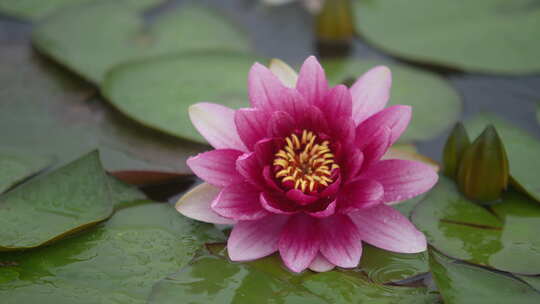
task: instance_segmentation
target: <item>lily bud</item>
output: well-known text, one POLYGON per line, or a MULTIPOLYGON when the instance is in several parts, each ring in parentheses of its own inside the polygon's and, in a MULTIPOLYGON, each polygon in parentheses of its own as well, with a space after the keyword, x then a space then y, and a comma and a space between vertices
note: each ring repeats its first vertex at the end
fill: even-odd
POLYGON ((459 165, 457 180, 459 188, 466 197, 482 202, 489 202, 498 199, 503 191, 507 189, 509 178, 509 166, 506 152, 502 141, 493 125, 489 125, 483 132, 466 150, 459 165))
POLYGON ((331 57, 348 54, 350 50, 350 43, 355 34, 354 23, 354 18, 352 14, 352 9, 350 0, 330 0, 324 2, 322 9, 316 17, 315 31, 317 38, 317 45, 321 56, 327 57, 331 57))
POLYGON ((470 145, 470 140, 468 135, 462 123, 457 123, 452 130, 448 138, 444 147, 443 154, 443 166, 444 168, 443 173, 454 180, 457 176, 459 164, 465 151, 470 145))

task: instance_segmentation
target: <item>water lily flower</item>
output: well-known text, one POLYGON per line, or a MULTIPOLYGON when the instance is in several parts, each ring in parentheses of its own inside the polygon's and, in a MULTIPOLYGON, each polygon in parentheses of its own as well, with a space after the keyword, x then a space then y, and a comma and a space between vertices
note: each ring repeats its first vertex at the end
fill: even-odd
POLYGON ((191 218, 212 223, 234 225, 226 247, 232 261, 248 261, 266 256, 278 251, 285 265, 295 273, 309 268, 316 271, 326 271, 335 267, 352 268, 359 264, 363 242, 394 252, 414 253, 426 250, 426 237, 405 217, 387 204, 412 198, 428 190, 436 183, 438 176, 432 167, 421 162, 381 158, 405 130, 411 118, 410 106, 397 105, 385 108, 390 95, 391 71, 385 66, 375 67, 360 77, 350 89, 343 85, 329 87, 323 69, 315 57, 308 57, 297 76, 290 67, 279 61, 273 63, 270 70, 257 62, 249 72, 248 90, 251 107, 235 110, 213 103, 200 103, 190 107, 190 116, 194 125, 215 149, 190 158, 187 164, 196 175, 206 182, 181 198, 177 205, 178 211, 191 218))

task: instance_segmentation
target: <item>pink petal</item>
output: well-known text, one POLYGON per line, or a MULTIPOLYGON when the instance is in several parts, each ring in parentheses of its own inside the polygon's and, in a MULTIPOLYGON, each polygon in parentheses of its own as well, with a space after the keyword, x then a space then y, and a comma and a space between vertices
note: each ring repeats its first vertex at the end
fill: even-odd
POLYGON ((293 272, 300 272, 307 268, 312 262, 318 253, 320 244, 319 232, 317 222, 319 220, 307 215, 299 214, 290 217, 282 233, 278 246, 280 254, 286 266, 293 272))
POLYGON ((252 150, 256 142, 266 137, 268 128, 268 113, 262 110, 258 109, 253 109, 243 109, 237 110, 234 119, 238 133, 245 146, 252 150))
POLYGON ((426 239, 424 235, 414 227, 414 225, 404 216, 399 212, 391 207, 383 204, 381 204, 372 208, 364 209, 360 211, 349 214, 350 218, 354 221, 358 228, 362 240, 382 249, 395 252, 408 253, 415 253, 425 251, 427 246, 426 239))
POLYGON ((239 221, 251 221, 260 219, 270 214, 264 209, 263 209, 259 201, 260 191, 249 184, 245 183, 239 183, 237 184, 231 185, 222 189, 218 196, 216 197, 211 206, 214 211, 224 217, 233 219, 239 221))
POLYGON ((351 153, 346 153, 345 158, 343 162, 343 168, 339 171, 344 173, 344 180, 350 181, 357 176, 363 166, 364 156, 362 152, 358 149, 353 149, 351 153))
POLYGON ((348 88, 343 85, 338 85, 329 91, 324 99, 324 101, 318 106, 326 115, 330 120, 337 122, 341 119, 350 117, 352 112, 352 98, 348 88))
POLYGON ((207 152, 201 153, 194 157, 191 157, 187 160, 187 164, 192 171, 199 177, 205 181, 215 186, 223 187, 235 183, 242 182, 243 178, 236 170, 236 160, 243 154, 241 151, 228 149, 221 149, 219 150, 214 150, 207 152))
POLYGON ((339 171, 341 169, 337 169, 338 171, 337 179, 331 184, 327 186, 324 190, 320 192, 319 197, 326 198, 332 196, 334 196, 340 188, 342 179, 340 174, 339 171))
POLYGON ((274 253, 278 248, 278 243, 284 227, 288 220, 288 216, 272 215, 259 220, 253 221, 240 221, 234 226, 227 243, 227 248, 229 256, 232 261, 245 261, 257 259, 274 253))
POLYGON ((331 270, 336 267, 335 266, 335 265, 329 262, 323 255, 319 254, 318 254, 311 264, 310 263, 309 269, 315 272, 326 272, 331 270))
POLYGON ((221 216, 212 210, 211 205, 214 200, 220 191, 220 189, 209 184, 204 183, 197 186, 182 196, 176 204, 177 211, 187 217, 200 221, 217 224, 234 224, 235 221, 221 216))
POLYGON ((255 153, 245 153, 237 159, 235 165, 237 174, 239 174, 241 180, 246 181, 252 185, 260 189, 264 188, 266 184, 264 178, 262 174, 263 168, 259 162, 255 153))
POLYGON ((298 208, 288 200, 284 197, 278 195, 274 195, 267 193, 261 193, 260 198, 260 202, 263 208, 272 213, 278 214, 291 215, 298 212, 298 208))
POLYGON ((248 151, 239 136, 234 121, 235 111, 231 109, 221 105, 210 103, 197 103, 189 107, 189 115, 193 124, 200 134, 216 149, 234 149, 242 151, 248 151))
POLYGON ((296 87, 300 93, 304 96, 309 103, 317 105, 321 103, 325 96, 328 90, 328 85, 325 74, 323 69, 317 60, 314 56, 310 56, 304 63, 301 68, 298 79, 296 87))
POLYGON ((346 268, 356 267, 359 263, 362 252, 361 238, 357 228, 353 221, 346 215, 336 215, 324 219, 320 221, 321 241, 321 245, 320 250, 323 256, 327 258, 329 262, 338 266, 346 268))
POLYGON ((336 200, 334 200, 323 209, 319 211, 312 212, 308 212, 309 215, 314 217, 317 218, 325 218, 330 216, 334 214, 335 212, 337 203, 336 200))
POLYGON ((274 155, 277 151, 276 147, 281 146, 280 142, 285 141, 272 138, 268 138, 260 141, 255 144, 254 149, 255 154, 261 166, 265 166, 271 163, 275 156, 274 155))
POLYGON ((338 198, 339 213, 349 213, 364 208, 372 207, 382 202, 382 200, 384 193, 384 188, 379 182, 372 180, 360 178, 344 186, 340 192, 338 198))
POLYGON ((392 134, 391 130, 387 127, 382 127, 374 131, 374 134, 368 134, 364 132, 356 135, 356 139, 357 147, 363 152, 364 156, 364 166, 367 168, 372 164, 380 160, 387 151, 389 147, 392 134))
POLYGON ((350 89, 352 97, 353 107, 352 113, 354 121, 357 125, 359 124, 374 114, 384 109, 390 97, 390 91, 392 83, 392 77, 390 69, 385 66, 379 66, 371 69, 360 77, 350 89))
POLYGON ((272 189, 273 190, 279 191, 283 191, 276 182, 273 176, 272 170, 270 166, 265 166, 263 170, 263 177, 266 185, 272 189))
POLYGON ((286 192, 286 194, 287 198, 303 206, 308 205, 318 200, 317 196, 308 195, 297 189, 292 189, 286 192))
POLYGON ((290 135, 294 130, 296 125, 295 121, 291 115, 285 112, 279 111, 278 112, 274 112, 270 118, 269 125, 269 133, 271 136, 284 138, 290 135))
POLYGON ((296 89, 286 88, 282 90, 281 99, 276 104, 275 108, 271 109, 274 111, 283 111, 291 115, 295 120, 300 121, 304 120, 308 110, 310 106, 306 99, 296 89))
POLYGON ((401 160, 382 160, 373 165, 361 174, 363 178, 375 180, 382 184, 384 188, 383 202, 400 201, 412 198, 429 190, 434 186, 438 179, 438 174, 428 165, 417 161, 401 160))
POLYGON ((281 90, 285 87, 277 77, 267 68, 259 63, 255 63, 250 70, 248 78, 248 91, 250 102, 253 107, 267 111, 274 108, 276 103, 280 101, 282 92, 281 90))
POLYGON ((377 134, 381 128, 386 127, 391 130, 390 142, 389 146, 391 146, 401 135, 406 129, 411 119, 411 106, 396 105, 385 109, 373 115, 358 125, 356 132, 357 136, 362 133, 365 138, 371 138, 377 134))

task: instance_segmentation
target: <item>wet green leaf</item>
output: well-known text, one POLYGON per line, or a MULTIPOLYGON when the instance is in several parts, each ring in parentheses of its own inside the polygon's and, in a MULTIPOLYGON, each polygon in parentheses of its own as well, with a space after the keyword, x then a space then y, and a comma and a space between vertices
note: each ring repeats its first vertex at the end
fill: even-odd
POLYGON ((473 138, 480 134, 487 125, 491 123, 495 126, 500 136, 505 147, 508 158, 511 178, 511 182, 524 190, 536 200, 540 201, 540 183, 538 177, 538 172, 540 172, 540 162, 536 161, 540 152, 540 140, 532 136, 502 119, 492 115, 484 114, 476 117, 465 124, 469 133, 473 138))
POLYGON ((527 197, 512 190, 504 194, 500 202, 487 208, 474 203, 468 200, 460 194, 454 182, 441 176, 438 185, 426 195, 423 201, 419 203, 413 212, 412 219, 415 225, 426 235, 429 244, 449 256, 476 264, 487 266, 506 271, 524 274, 540 274, 540 221, 540 205, 527 197))
POLYGON ((53 163, 53 158, 38 155, 34 155, 13 150, 0 150, 0 194, 30 176, 37 173, 53 163))
POLYGON ((399 287, 386 285, 381 285, 370 282, 367 278, 358 273, 348 272, 333 271, 310 276, 303 281, 302 285, 314 294, 319 296, 324 299, 329 303, 375 303, 379 304, 428 303, 435 303, 438 298, 437 294, 430 293, 424 288, 399 287))
POLYGON ((185 163, 188 156, 204 151, 207 147, 180 140, 146 128, 126 118, 112 109, 101 100, 94 98, 87 99, 95 90, 68 76, 61 70, 33 54, 27 45, 20 46, 3 46, 0 50, 0 101, 0 149, 7 147, 31 154, 50 155, 56 157, 55 165, 60 166, 98 147, 105 168, 109 170, 138 170, 173 171, 183 173, 191 173, 185 163))
POLYGON ((443 298, 446 304, 457 304, 472 303, 476 304, 507 303, 516 303, 523 304, 540 302, 540 294, 532 288, 510 276, 452 260, 434 251, 430 251, 430 264, 434 279, 443 298))
MULTIPOLYGON (((250 50, 245 36, 221 16, 207 8, 196 6, 181 6, 161 16, 150 25, 144 24, 140 11, 126 6, 124 1, 107 1, 95 1, 82 5, 69 8, 52 15, 35 29, 33 37, 34 45, 41 51, 74 71, 91 82, 100 83, 108 69, 119 63, 176 52, 215 49, 224 50, 245 51, 250 50)), ((166 80, 161 78, 156 81, 166 80)))
POLYGON ((237 108, 248 105, 247 90, 247 78, 250 67, 257 59, 251 56, 242 55, 231 53, 199 53, 183 54, 170 56, 127 64, 113 69, 108 75, 103 85, 103 93, 119 110, 136 120, 148 126, 176 136, 202 143, 206 142, 193 127, 188 115, 188 107, 195 103, 205 101, 219 103, 230 107, 237 108))
POLYGON ((364 243, 363 248, 362 257, 359 269, 365 271, 365 272, 370 280, 375 283, 384 283, 397 282, 403 280, 425 273, 429 272, 427 253, 425 252, 414 254, 408 254, 389 252, 364 243))
POLYGON ((518 275, 514 275, 529 284, 530 286, 534 288, 538 291, 540 292, 540 276, 536 276, 518 275))
POLYGON ((510 74, 531 73, 540 71, 540 62, 537 57, 540 52, 540 40, 530 38, 540 36, 540 27, 537 22, 540 17, 540 6, 537 0, 522 0, 508 1, 504 0, 450 1, 417 0, 407 1, 377 0, 355 0, 357 28, 365 38, 376 46, 394 55, 415 61, 452 67, 473 72, 506 73, 510 74))
POLYGON ((207 256, 200 258, 178 273, 167 278, 154 286, 150 299, 150 303, 177 303, 183 301, 191 303, 344 303, 432 303, 436 296, 427 294, 425 288, 392 287, 370 282, 363 274, 353 271, 334 271, 319 274, 309 271, 299 274, 295 274, 289 271, 284 267, 279 255, 275 254, 268 257, 245 263, 230 263, 222 244, 209 245, 209 250, 218 257, 207 256))
POLYGON ((378 65, 386 65, 391 69, 393 78, 390 105, 397 104, 411 105, 413 109, 413 118, 407 130, 399 141, 406 142, 421 140, 426 140, 434 137, 455 123, 461 112, 462 107, 459 95, 449 84, 446 80, 435 74, 402 65, 379 61, 350 59, 348 60, 335 60, 323 62, 328 77, 331 83, 336 84, 344 81, 358 78, 361 74, 378 65))
POLYGON ((38 177, 0 197, 0 226, 2 230, 0 237, 0 251, 33 248, 57 240, 77 231, 107 219, 113 212, 113 204, 107 178, 100 163, 98 153, 94 152, 66 166, 48 174, 38 177))
MULTIPOLYGON (((0 0, 0 12, 17 17, 34 20, 40 19, 56 11, 56 10, 82 3, 91 1, 93 0, 45 0, 47 1, 39 0, 0 0)), ((133 7, 140 8, 149 7, 156 4, 160 0, 130 0, 125 3, 133 7)))
POLYGON ((217 303, 244 303, 248 304, 255 303, 299 303, 326 303, 325 301, 310 293, 304 288, 290 284, 271 275, 246 264, 231 263, 222 258, 213 256, 206 256, 198 259, 177 273, 165 279, 154 286, 150 298, 149 303, 153 304, 182 303, 204 304, 217 303))
POLYGON ((146 303, 152 285, 169 274, 177 271, 188 263, 203 243, 223 240, 223 235, 210 225, 192 221, 180 215, 168 204, 141 202, 133 206, 121 209, 108 221, 79 235, 47 247, 20 253, 0 253, 0 296, 4 304, 27 303, 79 303, 83 304, 108 303, 146 303))

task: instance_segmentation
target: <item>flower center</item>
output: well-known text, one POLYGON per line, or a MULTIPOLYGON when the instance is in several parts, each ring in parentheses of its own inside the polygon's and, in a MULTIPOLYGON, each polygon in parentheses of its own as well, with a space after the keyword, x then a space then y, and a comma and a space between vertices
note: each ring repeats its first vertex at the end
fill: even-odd
POLYGON ((333 170, 339 168, 339 165, 335 163, 333 154, 329 146, 329 141, 324 141, 318 140, 317 136, 311 131, 303 130, 302 134, 293 133, 289 136, 285 138, 286 143, 284 147, 276 153, 273 161, 275 176, 285 187, 298 189, 305 193, 316 191, 321 188, 327 186, 333 182, 332 173, 333 170))

